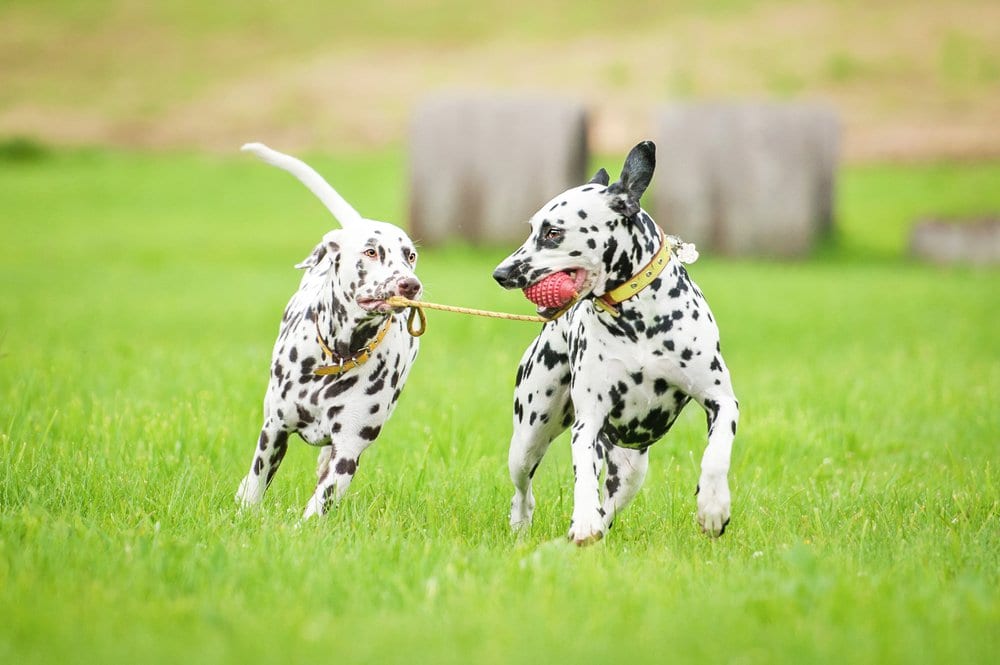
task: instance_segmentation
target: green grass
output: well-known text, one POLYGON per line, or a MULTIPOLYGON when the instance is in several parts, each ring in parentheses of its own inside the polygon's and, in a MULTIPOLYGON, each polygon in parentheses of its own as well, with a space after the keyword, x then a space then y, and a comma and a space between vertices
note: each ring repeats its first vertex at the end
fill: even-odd
MULTIPOLYGON (((851 169, 842 178, 841 233, 817 262, 702 261, 691 270, 713 304, 744 410, 731 473, 735 518, 724 539, 709 541, 693 525, 695 486, 705 418, 692 408, 655 449, 646 486, 603 543, 582 551, 562 544, 571 509, 571 471, 566 441, 556 445, 536 476, 536 524, 522 541, 507 532, 506 451, 513 369, 535 326, 429 313, 429 332, 399 407, 336 514, 300 526, 298 517, 312 488, 315 451, 296 441, 260 511, 240 514, 231 499, 254 446, 270 350, 282 306, 299 279, 292 267, 331 224, 320 205, 289 177, 249 160, 57 151, 0 165, 0 663, 242 661, 425 662, 988 662, 1000 647, 1000 540, 998 474, 1000 351, 996 271, 930 268, 900 259, 906 224, 918 213, 979 213, 997 209, 997 164, 851 169)), ((419 270, 431 300, 527 312, 523 299, 494 287, 488 273, 504 251, 455 248, 424 251, 419 270)), ((350 200, 369 216, 399 219, 404 208, 401 154, 314 159, 350 200)))

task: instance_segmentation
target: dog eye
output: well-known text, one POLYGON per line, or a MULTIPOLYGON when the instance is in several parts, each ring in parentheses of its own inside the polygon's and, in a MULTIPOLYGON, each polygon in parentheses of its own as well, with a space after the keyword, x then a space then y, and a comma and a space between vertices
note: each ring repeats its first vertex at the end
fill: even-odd
POLYGON ((555 240, 563 236, 563 230, 555 228, 550 228, 546 233, 544 237, 547 240, 555 240))
POLYGON ((414 252, 410 252, 407 258, 410 263, 413 264, 416 262, 417 258, 417 254, 414 252))
POLYGON ((376 258, 377 256, 377 252, 375 248, 370 247, 366 249, 365 248, 364 255, 370 258, 376 258))

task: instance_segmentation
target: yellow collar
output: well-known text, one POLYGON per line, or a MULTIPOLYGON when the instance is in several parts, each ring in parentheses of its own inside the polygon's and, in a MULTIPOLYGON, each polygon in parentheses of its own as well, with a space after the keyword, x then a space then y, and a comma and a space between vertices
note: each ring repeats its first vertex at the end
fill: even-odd
POLYGON ((652 283, 661 273, 668 263, 671 250, 671 243, 666 239, 662 230, 658 228, 661 244, 661 248, 649 263, 624 284, 594 299, 594 303, 597 308, 606 312, 615 318, 621 314, 617 305, 632 297, 652 283))
POLYGON ((393 316, 390 315, 385 322, 374 339, 356 352, 346 357, 342 357, 336 354, 325 342, 317 324, 317 340, 321 347, 325 356, 330 359, 331 364, 316 368, 313 373, 320 376, 340 374, 363 364, 368 361, 375 350, 384 339, 393 321, 393 316))

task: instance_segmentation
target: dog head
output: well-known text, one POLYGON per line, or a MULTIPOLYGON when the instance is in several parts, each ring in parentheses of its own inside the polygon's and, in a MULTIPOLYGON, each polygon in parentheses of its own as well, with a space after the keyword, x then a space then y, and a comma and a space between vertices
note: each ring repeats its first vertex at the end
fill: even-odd
POLYGON ((386 313, 395 309, 385 301, 392 296, 402 296, 409 299, 418 299, 423 287, 414 272, 417 258, 414 242, 399 228, 384 222, 364 220, 364 224, 349 229, 339 229, 328 232, 309 256, 295 267, 309 270, 308 277, 324 279, 333 296, 334 308, 342 308, 349 319, 364 318, 368 315, 386 313))
POLYGON ((293 175, 315 194, 341 224, 343 228, 328 232, 310 255, 295 267, 308 270, 302 285, 323 280, 332 292, 334 316, 342 323, 388 312, 394 308, 385 301, 392 296, 402 296, 409 299, 419 298, 422 287, 414 272, 417 256, 414 243, 401 229, 388 223, 365 219, 311 167, 296 158, 274 150, 261 143, 247 143, 241 150, 253 153, 265 162, 287 171, 293 175))
MULTIPOLYGON (((589 183, 566 191, 552 199, 530 219, 531 231, 525 243, 500 263, 492 275, 504 289, 526 288, 557 272, 566 272, 574 281, 578 297, 582 298, 591 293, 602 294, 627 281, 639 266, 641 257, 657 248, 658 232, 651 218, 641 210, 639 201, 650 182, 655 166, 655 145, 647 141, 636 145, 626 158, 619 180, 609 185, 610 178, 604 169, 600 169, 589 183)), ((542 316, 552 313, 540 309, 542 316)))

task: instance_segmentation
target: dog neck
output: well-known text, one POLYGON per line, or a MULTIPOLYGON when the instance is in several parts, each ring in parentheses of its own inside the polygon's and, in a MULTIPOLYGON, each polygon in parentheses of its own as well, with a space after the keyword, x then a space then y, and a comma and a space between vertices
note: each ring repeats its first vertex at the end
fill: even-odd
POLYGON ((633 217, 620 219, 612 222, 611 233, 604 246, 602 271, 593 290, 594 296, 599 297, 621 286, 634 277, 637 272, 654 258, 661 246, 661 233, 652 218, 642 210, 633 217))

